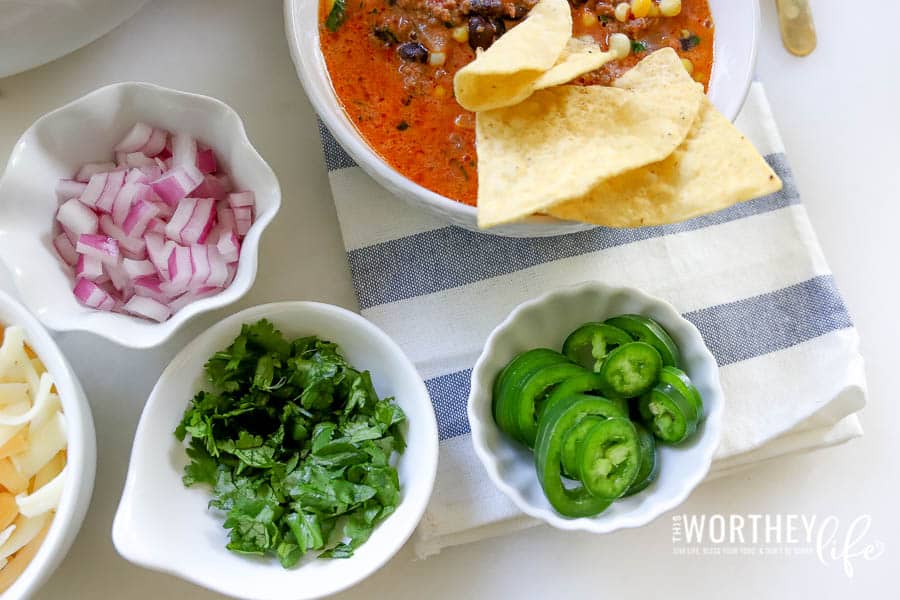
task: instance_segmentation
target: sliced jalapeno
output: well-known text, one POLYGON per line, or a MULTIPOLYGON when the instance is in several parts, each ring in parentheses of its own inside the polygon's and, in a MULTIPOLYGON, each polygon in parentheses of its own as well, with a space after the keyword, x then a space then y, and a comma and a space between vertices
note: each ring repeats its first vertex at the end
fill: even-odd
POLYGON ((547 365, 532 373, 512 399, 508 401, 508 409, 513 410, 516 424, 517 438, 529 447, 533 447, 537 430, 537 422, 541 403, 553 388, 570 378, 585 374, 585 369, 573 363, 566 362, 547 365))
POLYGON ((587 490, 594 496, 611 499, 620 498, 636 480, 642 461, 641 449, 637 432, 631 421, 626 418, 611 418, 598 422, 588 431, 579 447, 577 462, 581 481, 587 490))
MULTIPOLYGON (((553 389, 549 396, 541 403, 540 412, 548 410, 548 408, 561 399, 574 394, 587 393, 596 392, 599 396, 602 386, 602 378, 597 374, 583 369, 582 373, 573 376, 561 383, 553 389)), ((629 411, 628 403, 627 399, 622 398, 618 399, 608 399, 615 404, 627 415, 629 411)))
POLYGON ((699 390, 695 387, 687 374, 676 367, 664 366, 661 371, 659 379, 661 383, 666 383, 673 386, 687 399, 692 403, 698 416, 698 420, 702 420, 704 414, 702 398, 699 390))
POLYGON ((679 367, 680 354, 677 346, 664 328, 655 321, 647 317, 629 314, 606 319, 605 323, 619 328, 623 330, 636 340, 649 344, 655 348, 661 356, 663 365, 679 367))
POLYGON ((579 479, 578 451, 587 432, 600 420, 604 418, 627 418, 627 413, 614 403, 602 398, 597 398, 604 401, 608 405, 597 404, 591 416, 586 417, 574 425, 564 436, 562 441, 561 460, 562 470, 565 475, 574 479, 579 479))
POLYGON ((588 416, 604 416, 609 410, 609 404, 605 399, 584 395, 573 395, 562 399, 543 413, 539 422, 535 448, 535 458, 538 477, 546 497, 555 510, 564 516, 575 518, 595 515, 603 511, 611 504, 611 500, 594 496, 582 485, 569 489, 563 483, 561 469, 561 454, 564 436, 576 424, 588 416))
POLYGON ((495 421, 500 429, 509 435, 517 437, 517 426, 511 405, 522 386, 530 375, 541 368, 550 364, 569 362, 563 355, 553 350, 544 348, 539 348, 521 353, 514 358, 498 375, 493 387, 492 410, 495 421))
POLYGON ((612 398, 626 398, 639 396, 654 386, 657 381, 662 365, 660 354, 653 346, 643 342, 631 342, 615 349, 606 357, 599 372, 603 384, 602 391, 605 396, 612 398))
POLYGON ((624 496, 631 496, 645 489, 657 478, 659 471, 659 462, 656 449, 655 437, 644 427, 638 423, 634 423, 637 432, 639 444, 641 449, 641 465, 635 480, 625 493, 624 496))
POLYGON ((696 429, 698 421, 696 412, 692 403, 673 386, 661 382, 646 394, 640 398, 638 405, 641 417, 643 421, 658 439, 668 443, 677 444, 688 438, 696 429))
POLYGON ((598 322, 592 322, 583 325, 571 333, 566 339, 563 345, 563 354, 570 360, 589 370, 597 371, 607 354, 619 346, 633 341, 630 335, 617 327, 598 322))

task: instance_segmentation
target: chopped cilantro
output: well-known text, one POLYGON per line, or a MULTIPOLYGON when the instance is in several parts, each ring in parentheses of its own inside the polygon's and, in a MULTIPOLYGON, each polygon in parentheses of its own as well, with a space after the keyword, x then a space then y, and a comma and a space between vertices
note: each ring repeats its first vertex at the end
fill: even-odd
POLYGON ((408 129, 410 126, 404 119, 397 124, 396 128, 400 131, 404 131, 408 129))
POLYGON ((647 51, 647 46, 644 42, 640 41, 632 41, 631 46, 631 51, 636 54, 647 51))
POLYGON ((254 324, 245 324, 231 346, 211 356, 204 368, 211 390, 196 393, 174 434, 180 440, 188 439, 186 451, 189 461, 183 476, 184 485, 207 484, 213 492, 210 507, 225 512, 224 527, 229 530, 228 548, 236 553, 276 557, 285 568, 294 567, 307 552, 316 551, 324 558, 347 558, 370 536, 376 524, 394 512, 401 499, 397 470, 389 464, 391 455, 406 448, 400 427, 406 416, 391 398, 379 399, 368 372, 357 371, 348 364, 335 344, 311 336, 289 341, 268 321, 262 320, 254 324))
POLYGON ((334 3, 326 19, 325 24, 328 29, 333 32, 337 31, 346 19, 346 0, 334 0, 334 3))
POLYGON ((680 39, 680 42, 682 51, 687 51, 699 45, 701 40, 696 34, 692 34, 688 36, 680 39))

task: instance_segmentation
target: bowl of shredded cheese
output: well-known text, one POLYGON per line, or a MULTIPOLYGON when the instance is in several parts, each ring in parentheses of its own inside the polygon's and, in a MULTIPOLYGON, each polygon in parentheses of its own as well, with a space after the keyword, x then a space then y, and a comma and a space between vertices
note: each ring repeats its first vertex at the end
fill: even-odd
POLYGON ((80 528, 92 494, 96 464, 96 443, 91 413, 83 391, 67 361, 50 335, 27 310, 5 293, 0 292, 0 594, 5 600, 28 598, 44 583, 66 554, 80 528))

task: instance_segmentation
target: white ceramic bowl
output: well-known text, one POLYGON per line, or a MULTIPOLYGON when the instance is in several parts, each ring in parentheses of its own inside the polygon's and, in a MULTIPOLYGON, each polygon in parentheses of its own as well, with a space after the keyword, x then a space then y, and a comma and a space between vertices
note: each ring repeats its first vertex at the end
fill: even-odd
POLYGON ((683 502, 708 472, 713 454, 719 443, 724 402, 719 380, 718 366, 697 329, 669 304, 635 289, 590 282, 548 293, 519 305, 490 335, 472 373, 468 412, 474 448, 494 484, 525 513, 559 529, 606 533, 622 528, 641 526, 683 502), (661 466, 658 479, 641 493, 616 501, 605 511, 594 517, 571 519, 560 516, 551 506, 544 495, 536 474, 533 453, 501 432, 493 420, 491 409, 491 389, 497 374, 516 354, 537 347, 560 348, 567 335, 585 322, 596 321, 627 313, 646 315, 656 320, 668 331, 681 350, 683 366, 702 395, 706 416, 693 437, 680 446, 658 445, 661 466))
POLYGON ((66 359, 48 332, 23 306, 0 290, 0 324, 5 326, 16 325, 24 330, 26 341, 42 361, 53 378, 61 400, 67 428, 67 474, 59 505, 45 539, 33 559, 16 581, 3 595, 4 600, 18 600, 31 597, 40 586, 44 584, 66 555, 81 526, 92 495, 96 466, 96 441, 91 411, 81 386, 66 359))
POLYGON ((90 43, 116 27, 136 13, 147 0, 78 0, 74 2, 4 2, 0 15, 0 78, 15 74, 51 61, 90 43))
POLYGON ((101 88, 41 117, 19 138, 0 183, 0 257, 9 267, 24 304, 51 330, 86 330, 128 347, 143 348, 161 344, 194 315, 230 304, 246 294, 256 277, 259 239, 281 205, 280 187, 274 173, 252 146, 237 113, 222 102, 206 96, 177 91, 145 83, 120 83, 101 88), (112 148, 138 120, 174 131, 183 131, 211 146, 238 188, 256 192, 256 219, 243 242, 239 266, 232 285, 219 294, 193 302, 161 324, 126 315, 92 310, 79 304, 72 293, 72 272, 58 257, 52 245, 54 219, 58 203, 54 189, 59 178, 70 178, 80 164, 108 159, 112 148))
MULTIPOLYGON (((340 144, 361 168, 380 184, 402 200, 415 207, 421 207, 458 226, 478 232, 475 208, 444 197, 411 181, 392 168, 368 145, 348 118, 335 94, 319 44, 319 0, 285 0, 285 19, 288 41, 299 78, 316 112, 340 144)), ((708 0, 716 27, 714 54, 715 58, 708 95, 720 111, 732 120, 736 117, 749 89, 756 58, 759 23, 759 8, 757 0, 708 0)), ((589 229, 593 226, 540 216, 534 216, 519 222, 484 230, 487 234, 517 237, 535 237, 560 235, 589 229)))
POLYGON ((165 369, 148 400, 138 426, 123 495, 113 525, 113 541, 119 553, 129 561, 151 569, 167 572, 221 593, 252 600, 294 600, 318 597, 343 590, 373 573, 400 549, 417 525, 430 497, 436 472, 438 452, 437 425, 428 392, 411 362, 388 336, 364 318, 342 308, 311 302, 284 302, 249 308, 220 322, 187 345, 165 369), (190 399, 203 384, 203 365, 212 354, 230 344, 244 323, 267 318, 288 337, 314 334, 338 344, 351 365, 371 372, 373 383, 380 396, 394 396, 408 418, 407 448, 397 463, 402 499, 395 513, 382 522, 349 560, 304 560, 299 567, 285 571, 274 559, 257 560, 235 554, 225 548, 228 538, 222 516, 207 509, 210 493, 202 485, 186 489, 180 480, 186 460, 184 447, 172 435, 190 399))

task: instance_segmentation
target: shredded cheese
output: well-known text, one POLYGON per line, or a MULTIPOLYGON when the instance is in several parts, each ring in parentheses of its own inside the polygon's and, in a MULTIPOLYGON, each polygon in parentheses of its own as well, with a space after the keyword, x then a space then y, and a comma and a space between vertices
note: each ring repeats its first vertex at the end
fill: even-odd
POLYGON ((41 360, 28 350, 22 329, 14 326, 4 329, 0 326, 0 452, 0 494, 6 499, 3 510, 5 527, 0 532, 0 594, 11 584, 33 556, 43 537, 59 503, 66 479, 65 457, 67 445, 66 422, 53 380, 41 360))

